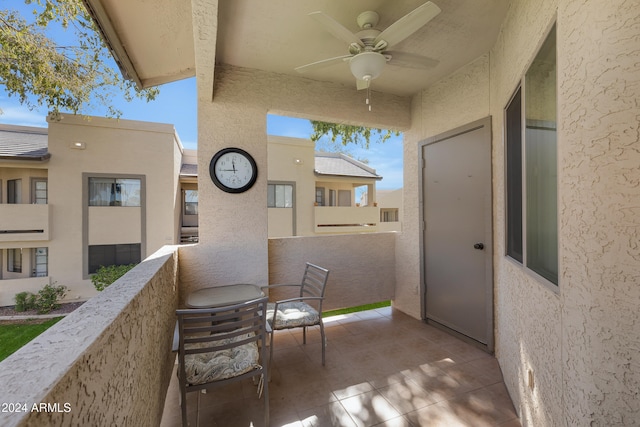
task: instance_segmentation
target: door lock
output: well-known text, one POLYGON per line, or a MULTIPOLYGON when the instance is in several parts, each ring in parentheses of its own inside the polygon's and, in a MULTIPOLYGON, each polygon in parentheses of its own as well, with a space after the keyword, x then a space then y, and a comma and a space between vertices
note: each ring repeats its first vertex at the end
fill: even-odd
POLYGON ((482 243, 475 243, 473 247, 478 250, 483 250, 484 248, 484 244, 482 243))

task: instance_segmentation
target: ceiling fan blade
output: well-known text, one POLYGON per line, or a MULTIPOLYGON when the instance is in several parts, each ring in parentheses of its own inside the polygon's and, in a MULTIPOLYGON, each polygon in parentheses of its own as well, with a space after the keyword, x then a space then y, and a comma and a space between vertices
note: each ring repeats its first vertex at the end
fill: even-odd
POLYGON ((390 47, 404 40, 427 23, 441 12, 440 8, 432 2, 428 1, 401 18, 395 22, 379 34, 374 41, 374 45, 383 40, 387 42, 387 47, 390 47))
POLYGON ((390 65, 408 68, 421 69, 432 68, 438 65, 439 61, 427 57, 401 52, 392 52, 388 51, 384 52, 384 56, 388 58, 388 64, 390 65))
POLYGON ((295 71, 302 73, 306 72, 310 70, 320 69, 336 64, 334 63, 342 62, 346 59, 352 57, 352 55, 341 55, 343 56, 334 57, 315 62, 300 66, 295 68, 295 71))
POLYGON ((360 39, 353 33, 333 18, 320 11, 309 13, 309 16, 313 18, 324 27, 324 29, 337 38, 346 42, 350 45, 354 43, 364 48, 364 45, 360 39))

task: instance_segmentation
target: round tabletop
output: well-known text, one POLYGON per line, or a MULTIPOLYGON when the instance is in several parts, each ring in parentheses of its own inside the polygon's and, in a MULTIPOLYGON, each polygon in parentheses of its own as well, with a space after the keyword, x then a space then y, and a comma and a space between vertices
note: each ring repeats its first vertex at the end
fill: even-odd
POLYGON ((200 289, 187 295, 186 302, 186 306, 190 308, 210 308, 236 304, 263 297, 265 295, 258 286, 251 284, 234 284, 232 285, 227 285, 200 289))

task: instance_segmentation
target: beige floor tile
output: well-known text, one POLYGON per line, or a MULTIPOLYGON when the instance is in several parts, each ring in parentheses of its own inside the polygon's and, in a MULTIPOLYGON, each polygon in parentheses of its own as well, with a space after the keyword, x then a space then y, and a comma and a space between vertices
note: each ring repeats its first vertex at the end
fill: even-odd
MULTIPOLYGON (((274 354, 269 385, 270 427, 326 427, 387 426, 391 427, 488 426, 519 427, 520 423, 506 388, 496 359, 479 349, 441 330, 414 319, 388 306, 368 312, 339 316, 326 322, 326 366, 321 365, 321 339, 318 327, 307 332, 307 345, 302 345, 302 333, 298 330, 275 331, 274 340, 274 354)), ((194 425, 198 415, 202 426, 247 427, 262 427, 264 413, 261 399, 257 398, 255 386, 250 380, 205 394, 189 393, 187 401, 190 425, 194 425), (196 407, 198 396, 200 400, 199 414, 196 407)), ((181 426, 178 383, 174 371, 168 392, 161 427, 181 426)))

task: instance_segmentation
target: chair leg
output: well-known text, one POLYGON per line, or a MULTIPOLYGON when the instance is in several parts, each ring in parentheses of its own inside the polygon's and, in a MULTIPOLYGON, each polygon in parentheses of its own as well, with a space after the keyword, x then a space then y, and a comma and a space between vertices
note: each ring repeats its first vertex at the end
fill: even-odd
MULTIPOLYGON (((268 384, 269 380, 270 379, 267 378, 263 379, 263 391, 264 407, 264 411, 265 427, 269 427, 269 415, 270 417, 269 408, 269 401, 268 384)), ((270 370, 268 366, 267 371, 267 376, 270 377, 270 370)))
POLYGON ((324 328, 323 323, 321 320, 319 324, 320 328, 322 345, 322 365, 325 366, 325 348, 326 342, 324 328))
POLYGON ((186 400, 186 394, 183 388, 181 386, 180 395, 180 403, 182 415, 182 425, 183 427, 187 427, 188 425, 187 415, 186 400))
POLYGON ((306 327, 303 327, 303 344, 307 345, 306 344, 306 327))
POLYGON ((271 373, 273 365, 272 366, 273 360, 273 347, 275 330, 271 330, 270 334, 269 355, 268 366, 267 370, 268 374, 266 379, 266 383, 267 382, 271 381, 271 373))

